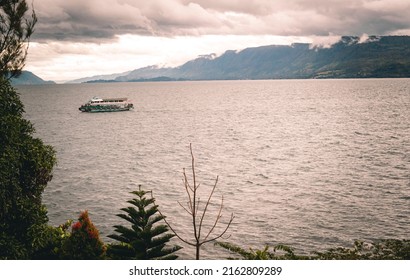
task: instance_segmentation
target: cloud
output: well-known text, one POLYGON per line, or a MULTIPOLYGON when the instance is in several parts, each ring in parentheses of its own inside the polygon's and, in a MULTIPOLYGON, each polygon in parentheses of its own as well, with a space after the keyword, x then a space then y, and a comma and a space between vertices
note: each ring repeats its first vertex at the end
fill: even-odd
POLYGON ((38 40, 94 41, 115 39, 117 35, 127 34, 157 36, 175 36, 226 35, 290 35, 299 36, 335 34, 344 35, 353 35, 368 34, 383 35, 399 30, 405 30, 410 29, 410 19, 405 11, 410 11, 410 1, 406 0, 308 0, 250 0, 246 1, 236 0, 89 0, 36 0, 35 7, 39 20, 34 38, 38 40))
POLYGON ((122 72, 153 64, 176 66, 200 55, 215 53, 219 54, 228 49, 238 50, 247 47, 275 44, 289 44, 293 42, 308 42, 315 46, 328 47, 338 40, 342 35, 351 35, 362 36, 362 41, 366 41, 367 35, 410 35, 410 18, 407 14, 410 9, 410 0, 234 0, 68 0, 35 0, 33 5, 39 19, 31 43, 26 68, 47 79, 58 80, 66 80, 99 74, 122 72))
POLYGON ((151 65, 169 66, 173 67, 181 65, 189 60, 194 59, 200 55, 205 55, 213 53, 220 55, 228 49, 239 50, 248 47, 254 47, 273 43, 287 45, 293 42, 308 42, 308 38, 298 37, 260 36, 217 35, 164 37, 133 35, 120 35, 117 41, 109 41, 101 43, 91 42, 84 42, 70 43, 57 41, 44 43, 31 43, 27 60, 26 70, 32 71, 43 78, 58 81, 65 81, 83 77, 105 74, 119 73, 151 65))
POLYGON ((126 1, 106 0, 102 1, 90 0, 85 1, 81 0, 43 0, 35 3, 35 10, 39 18, 33 38, 39 40, 81 40, 92 41, 95 39, 113 39, 118 34, 132 33, 143 34, 147 34, 151 33, 150 29, 152 24, 146 16, 142 15, 140 9, 128 3, 134 1, 126 1))

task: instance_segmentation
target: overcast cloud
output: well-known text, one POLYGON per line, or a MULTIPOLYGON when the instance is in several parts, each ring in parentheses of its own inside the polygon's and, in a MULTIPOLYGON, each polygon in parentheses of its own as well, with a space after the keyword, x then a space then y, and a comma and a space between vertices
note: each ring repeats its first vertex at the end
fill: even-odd
MULTIPOLYGON (((74 0, 34 0, 34 7, 39 18, 32 41, 31 51, 33 55, 29 60, 28 67, 40 69, 40 57, 62 63, 57 59, 58 55, 77 60, 77 64, 85 63, 84 59, 91 50, 94 57, 98 60, 96 53, 110 49, 119 49, 127 51, 145 62, 149 56, 154 58, 153 47, 160 39, 164 50, 169 42, 176 45, 175 41, 185 37, 185 43, 206 38, 203 42, 215 42, 215 36, 221 38, 221 44, 228 44, 225 49, 230 49, 228 38, 238 45, 237 50, 245 46, 247 36, 250 43, 269 43, 268 39, 279 38, 283 41, 299 40, 311 41, 315 38, 332 38, 343 35, 410 35, 410 0, 246 0, 74 0), (131 51, 129 47, 119 45, 124 39, 133 37, 140 42, 144 39, 153 44, 141 43, 148 48, 131 51), (234 40, 235 35, 242 40, 234 40), (144 60, 143 52, 147 52, 144 60)), ((198 48, 196 55, 213 52, 218 52, 223 46, 208 46, 208 48, 198 48)), ((128 69, 118 68, 118 71, 130 70, 143 65, 129 65, 128 69)), ((159 49, 157 57, 166 58, 159 49)), ((199 43, 194 43, 185 47, 197 47, 199 43)), ((188 53, 193 56, 193 51, 188 53)), ((128 44, 132 44, 128 39, 128 44)))
POLYGON ((329 34, 352 35, 370 34, 383 35, 410 29, 410 0, 250 0, 244 1, 238 0, 106 0, 36 0, 34 4, 39 18, 35 36, 36 40, 81 40, 88 41, 104 39, 113 39, 116 35, 129 34, 160 36, 172 36, 187 35, 191 36, 215 34, 226 35, 260 35, 305 36, 316 35, 324 36, 329 34))

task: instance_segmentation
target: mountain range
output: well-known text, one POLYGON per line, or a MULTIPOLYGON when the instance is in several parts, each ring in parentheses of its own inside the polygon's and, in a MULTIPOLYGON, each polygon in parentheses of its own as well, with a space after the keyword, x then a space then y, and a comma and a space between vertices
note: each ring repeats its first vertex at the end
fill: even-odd
POLYGON ((363 42, 360 37, 352 36, 342 36, 340 41, 328 47, 316 46, 305 43, 298 43, 290 45, 272 45, 249 48, 239 51, 229 50, 219 56, 213 54, 201 56, 178 67, 166 67, 150 66, 119 74, 86 78, 71 82, 127 82, 150 81, 195 80, 222 80, 257 79, 301 79, 324 78, 363 78, 410 77, 410 36, 371 36, 363 42))
MULTIPOLYGON (((177 67, 167 67, 149 66, 121 73, 88 77, 71 81, 67 83, 121 82, 193 80, 230 80, 253 79, 302 79, 325 78, 393 78, 410 77, 410 36, 369 36, 366 41, 356 36, 344 36, 336 43, 327 47, 313 45, 305 43, 297 43, 290 45, 273 45, 247 48, 240 51, 234 50, 228 50, 220 56, 213 54, 200 56, 177 67)), ((29 71, 23 71, 19 77, 11 79, 14 85, 42 84, 49 84, 55 82, 45 81, 29 71)))

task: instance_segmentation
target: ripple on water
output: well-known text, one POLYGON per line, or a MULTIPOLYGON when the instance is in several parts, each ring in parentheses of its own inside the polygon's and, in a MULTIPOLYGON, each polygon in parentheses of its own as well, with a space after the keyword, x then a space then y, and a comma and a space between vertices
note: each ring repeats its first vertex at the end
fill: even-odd
MULTIPOLYGON (((186 200, 182 182, 182 169, 190 170, 189 143, 193 143, 198 179, 204 192, 202 202, 219 174, 217 201, 224 195, 224 218, 233 212, 236 217, 230 231, 229 241, 244 247, 262 248, 266 244, 284 243, 305 252, 338 246, 350 245, 355 239, 406 238, 410 229, 406 219, 410 214, 409 172, 410 168, 410 116, 410 79, 390 80, 262 81, 146 83, 120 83, 105 85, 54 85, 19 88, 27 114, 36 127, 36 135, 55 147, 58 159, 53 178, 43 196, 52 224, 60 224, 69 219, 75 219, 81 210, 87 210, 104 238, 113 231, 113 226, 121 221, 116 215, 131 197, 130 191, 136 190, 140 184, 147 190, 152 190, 161 209, 180 232, 188 233, 191 228, 190 221, 177 202, 186 200), (108 114, 82 114, 77 110, 78 105, 95 95, 104 97, 127 96, 134 101, 136 109, 131 112, 108 114)), ((223 258, 226 252, 213 246, 204 246, 203 258, 223 258)), ((183 258, 192 258, 193 251, 184 248, 183 258)))

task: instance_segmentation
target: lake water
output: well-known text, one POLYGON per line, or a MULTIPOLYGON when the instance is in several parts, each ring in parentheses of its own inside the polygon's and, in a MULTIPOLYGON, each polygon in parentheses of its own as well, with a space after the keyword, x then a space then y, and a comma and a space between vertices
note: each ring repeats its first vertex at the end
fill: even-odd
MULTIPOLYGON (((213 219, 223 194, 224 199, 221 226, 225 225, 232 212, 236 216, 228 232, 229 239, 225 240, 246 248, 262 249, 264 245, 287 244, 304 253, 331 247, 351 245, 355 239, 368 240, 383 238, 410 238, 410 79, 371 79, 366 80, 301 80, 177 82, 23 86, 18 87, 26 112, 26 117, 34 123, 37 136, 56 148, 58 160, 53 179, 45 190, 43 201, 48 209, 51 224, 57 225, 78 217, 79 212, 87 209, 105 241, 112 242, 106 235, 113 233, 113 226, 123 222, 116 216, 133 196, 129 193, 142 185, 144 190, 152 190, 162 212, 182 236, 190 237, 191 221, 187 213, 178 204, 187 201, 182 180, 184 167, 190 175, 191 158, 188 144, 192 143, 203 205, 217 175, 219 180, 208 218, 213 219), (81 113, 77 108, 93 96, 108 97, 129 97, 133 102, 136 110, 116 113, 81 113)), ((203 259, 224 259, 227 255, 227 251, 208 243, 202 250, 203 259)), ((184 259, 194 259, 194 250, 185 245, 179 255, 184 259)), ((179 242, 174 238, 172 244, 179 242)))

